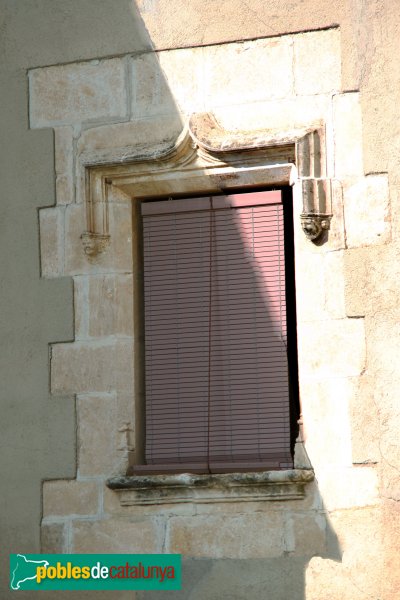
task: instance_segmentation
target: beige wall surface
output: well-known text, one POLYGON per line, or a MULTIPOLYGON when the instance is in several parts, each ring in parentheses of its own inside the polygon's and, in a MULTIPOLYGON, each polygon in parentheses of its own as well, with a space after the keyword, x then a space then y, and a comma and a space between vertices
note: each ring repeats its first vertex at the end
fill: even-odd
MULTIPOLYGON (((268 1, 137 0, 140 17, 132 1, 38 2, 3 2, 0 18, 2 156, 1 228, 2 306, 0 317, 2 347, 2 528, 3 552, 38 552, 42 516, 42 548, 51 551, 181 551, 185 557, 185 590, 163 597, 196 600, 253 600, 267 596, 273 600, 395 600, 398 588, 399 414, 400 365, 399 360, 399 173, 400 17, 395 1, 268 1), (152 507, 121 506, 115 493, 103 486, 105 477, 125 472, 130 430, 120 424, 132 420, 132 331, 132 240, 130 203, 121 186, 111 192, 109 209, 112 238, 110 249, 99 261, 87 261, 79 238, 84 228, 83 165, 121 161, 176 139, 188 114, 211 109, 228 129, 287 128, 324 122, 327 129, 327 174, 335 183, 335 209, 328 245, 311 246, 297 227, 296 246, 299 335, 300 378, 307 446, 317 477, 303 500, 286 502, 152 507)), ((1 567, 2 597, 7 598, 7 564, 1 567)), ((132 599, 134 593, 120 593, 119 600, 132 599)), ((136 597, 150 600, 154 595, 139 593, 136 597)), ((301 211, 295 185, 294 204, 301 211)))
MULTIPOLYGON (((41 479, 56 477, 73 477, 75 473, 75 409, 73 397, 53 399, 49 395, 49 342, 73 340, 73 292, 71 279, 48 281, 40 278, 38 223, 38 207, 53 205, 55 200, 54 143, 52 130, 29 131, 28 120, 27 72, 29 68, 142 50, 150 45, 130 0, 70 0, 66 2, 59 0, 0 0, 0 167, 2 184, 0 194, 0 294, 0 332, 1 464, 0 469, 1 521, 0 598, 8 598, 8 553, 40 551, 41 479)), ((24 598, 31 598, 31 593, 19 593, 24 598)))

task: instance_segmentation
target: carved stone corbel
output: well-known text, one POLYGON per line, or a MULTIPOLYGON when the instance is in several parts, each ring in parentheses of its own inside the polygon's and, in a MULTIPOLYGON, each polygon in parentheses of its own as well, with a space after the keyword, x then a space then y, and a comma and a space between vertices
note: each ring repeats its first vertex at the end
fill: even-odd
POLYGON ((82 233, 81 237, 85 254, 89 257, 94 257, 102 253, 106 250, 110 243, 110 235, 105 235, 86 231, 82 233))
POLYGON ((324 153, 325 147, 325 133, 322 127, 307 134, 296 143, 296 165, 302 188, 303 211, 300 215, 301 227, 308 240, 315 242, 322 237, 324 232, 330 229, 330 222, 332 217, 331 206, 331 180, 326 177, 326 162, 324 153))
POLYGON ((317 215, 310 213, 302 213, 300 216, 302 229, 308 239, 312 241, 316 240, 321 236, 324 231, 329 230, 330 226, 331 215, 317 215))

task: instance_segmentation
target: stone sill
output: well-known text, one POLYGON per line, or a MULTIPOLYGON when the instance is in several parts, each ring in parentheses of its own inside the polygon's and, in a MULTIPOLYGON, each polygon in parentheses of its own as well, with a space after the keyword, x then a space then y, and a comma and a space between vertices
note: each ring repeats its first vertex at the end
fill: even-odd
POLYGON ((237 473, 205 475, 181 474, 169 475, 122 476, 110 478, 107 482, 107 487, 119 493, 120 505, 125 506, 181 503, 190 502, 204 503, 250 501, 283 501, 305 498, 305 485, 314 480, 314 471, 310 469, 290 469, 290 470, 247 473, 237 473))

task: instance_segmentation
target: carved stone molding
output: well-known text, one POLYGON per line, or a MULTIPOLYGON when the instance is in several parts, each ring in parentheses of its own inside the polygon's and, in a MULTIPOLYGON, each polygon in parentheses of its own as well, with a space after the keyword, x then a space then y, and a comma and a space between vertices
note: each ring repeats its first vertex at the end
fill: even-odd
POLYGON ((81 166, 85 169, 86 189, 86 230, 82 235, 84 251, 89 259, 95 259, 105 252, 111 241, 109 229, 109 188, 114 186, 124 192, 129 198, 217 193, 250 186, 283 186, 301 182, 303 198, 303 209, 301 219, 303 230, 310 240, 315 241, 328 229, 331 216, 330 199, 330 183, 325 174, 325 135, 323 126, 302 128, 284 132, 268 130, 252 131, 230 131, 223 128, 211 113, 200 113, 191 116, 188 128, 184 130, 174 143, 169 140, 154 147, 138 149, 137 155, 130 154, 128 162, 122 162, 117 151, 115 157, 111 150, 108 159, 102 155, 96 164, 90 163, 90 157, 85 154, 81 156, 81 166))
POLYGON ((82 233, 81 237, 84 251, 88 258, 92 259, 105 252, 110 243, 108 209, 108 185, 103 173, 96 169, 86 169, 86 219, 87 229, 82 233))
POLYGON ((196 502, 197 503, 219 502, 256 501, 274 500, 276 501, 302 499, 305 495, 305 485, 314 480, 314 472, 310 469, 294 469, 283 471, 271 471, 252 473, 238 473, 207 475, 179 474, 173 475, 129 476, 112 478, 107 481, 107 486, 119 493, 120 502, 122 506, 196 502))
POLYGON ((301 180, 303 204, 303 211, 300 216, 302 229, 308 239, 314 241, 320 239, 324 232, 329 230, 332 216, 331 207, 332 202, 331 199, 332 193, 331 191, 332 183, 330 179, 315 178, 308 177, 301 180))
POLYGON ((291 131, 273 131, 269 130, 247 131, 230 131, 223 128, 212 113, 198 113, 191 116, 189 122, 189 131, 192 138, 198 146, 210 152, 217 153, 239 152, 261 149, 275 146, 291 146, 309 133, 309 129, 305 128, 296 129, 291 131))

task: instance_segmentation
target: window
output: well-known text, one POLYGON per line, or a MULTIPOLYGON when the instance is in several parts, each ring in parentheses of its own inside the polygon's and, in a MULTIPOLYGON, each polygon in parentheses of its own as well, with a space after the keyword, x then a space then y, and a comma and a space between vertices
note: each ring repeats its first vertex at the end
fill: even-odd
POLYGON ((160 473, 177 472, 212 473, 291 468, 296 414, 296 360, 293 259, 290 236, 291 215, 285 214, 289 204, 286 191, 276 190, 222 196, 142 202, 144 274, 145 354, 145 465, 135 465, 135 473, 160 473))

